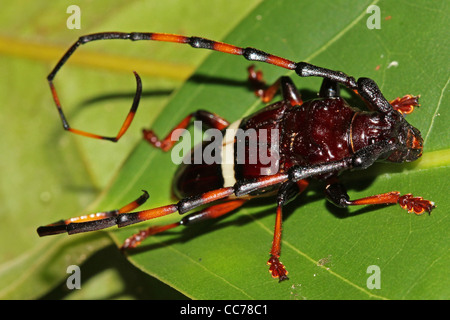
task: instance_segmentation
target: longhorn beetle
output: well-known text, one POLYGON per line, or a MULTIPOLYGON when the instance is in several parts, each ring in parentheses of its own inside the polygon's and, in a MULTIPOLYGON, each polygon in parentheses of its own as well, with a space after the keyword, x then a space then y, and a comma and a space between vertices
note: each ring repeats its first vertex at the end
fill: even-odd
MULTIPOLYGON (((201 206, 200 210, 186 215, 178 222, 161 226, 152 226, 131 236, 124 242, 122 249, 134 248, 149 236, 181 225, 186 226, 207 219, 217 218, 238 208, 251 199, 263 196, 275 195, 277 205, 273 241, 268 262, 270 274, 281 281, 287 279, 288 272, 279 260, 281 247, 282 207, 306 189, 310 180, 314 178, 323 182, 325 186, 325 196, 332 203, 343 208, 353 205, 398 204, 403 208, 418 215, 426 211, 430 213, 435 206, 433 202, 410 194, 402 195, 396 191, 350 200, 345 188, 338 180, 338 175, 347 170, 361 170, 370 167, 375 161, 408 162, 416 160, 422 155, 423 143, 420 132, 405 120, 404 115, 411 113, 418 104, 418 97, 409 94, 388 102, 375 82, 367 77, 356 79, 342 72, 326 69, 304 62, 294 62, 251 47, 244 48, 203 38, 160 33, 138 33, 104 32, 82 36, 68 50, 48 76, 50 88, 65 130, 88 137, 116 142, 126 132, 137 110, 142 89, 140 77, 135 73, 137 88, 132 107, 116 137, 107 137, 71 128, 63 112, 53 81, 57 73, 79 46, 92 41, 112 39, 161 41, 188 44, 194 48, 203 48, 235 55, 241 55, 248 60, 264 62, 293 71, 301 77, 322 77, 323 81, 317 99, 304 101, 289 77, 283 76, 271 85, 266 86, 261 72, 250 66, 248 70, 248 79, 255 89, 255 94, 267 103, 281 90, 282 99, 249 116, 231 123, 217 115, 200 109, 188 115, 161 141, 152 130, 143 130, 144 137, 150 144, 165 151, 170 150, 177 139, 175 130, 187 128, 193 118, 212 128, 221 130, 224 135, 220 156, 222 160, 227 156, 235 160, 231 163, 194 163, 181 165, 175 175, 173 190, 180 200, 176 203, 141 211, 133 211, 150 197, 146 191, 139 198, 120 209, 62 220, 36 229, 40 237, 66 232, 70 234, 98 230, 116 225, 121 227, 171 214, 177 212, 181 215, 201 206), (252 129, 279 130, 279 141, 273 141, 269 138, 262 139, 258 134, 258 146, 270 150, 276 142, 279 149, 278 170, 262 174, 263 165, 259 160, 254 164, 236 162, 237 129, 248 130, 252 129), (349 105, 340 95, 341 85, 355 92, 365 103, 368 110, 363 111, 349 105)), ((248 143, 244 143, 246 152, 250 152, 248 143)), ((205 148, 209 145, 205 141, 201 147, 205 148)))

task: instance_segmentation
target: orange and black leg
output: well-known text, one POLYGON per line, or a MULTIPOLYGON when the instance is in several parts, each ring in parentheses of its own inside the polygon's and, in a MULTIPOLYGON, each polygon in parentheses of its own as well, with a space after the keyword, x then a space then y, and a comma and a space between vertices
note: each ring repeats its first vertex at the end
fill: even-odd
POLYGON ((355 200, 350 200, 345 188, 341 183, 334 181, 327 185, 325 192, 327 199, 334 204, 344 208, 351 205, 368 205, 391 204, 399 204, 404 209, 411 213, 413 212, 417 215, 423 214, 426 210, 429 214, 435 206, 434 202, 426 200, 421 197, 415 197, 411 194, 400 195, 400 192, 394 191, 386 193, 370 196, 355 200))
POLYGON ((146 229, 142 230, 128 238, 125 241, 121 248, 123 250, 131 249, 136 247, 143 241, 148 237, 179 226, 187 226, 206 220, 210 219, 214 219, 222 216, 235 210, 243 205, 248 200, 240 199, 234 199, 236 200, 231 200, 211 206, 202 210, 189 214, 179 221, 178 222, 161 226, 152 226, 146 229))
POLYGON ((282 207, 286 204, 294 199, 298 195, 304 191, 309 184, 307 180, 301 180, 297 182, 288 181, 282 184, 278 192, 277 200, 276 219, 275 218, 274 236, 270 253, 270 257, 267 263, 270 267, 269 266, 269 271, 273 278, 278 278, 280 282, 289 278, 287 276, 288 273, 284 266, 279 259, 281 251, 281 244, 282 222, 282 207))
POLYGON ((184 130, 181 129, 186 129, 189 125, 192 118, 202 122, 202 123, 211 128, 222 130, 229 126, 229 122, 223 118, 217 115, 207 111, 203 110, 197 110, 186 117, 174 128, 167 135, 163 140, 160 140, 155 133, 151 130, 144 129, 143 132, 144 139, 154 146, 163 150, 164 151, 170 150, 173 146, 179 139, 184 130))
POLYGON ((263 78, 263 75, 261 71, 256 71, 254 65, 251 65, 248 69, 249 77, 248 75, 248 80, 254 91, 256 96, 260 97, 263 102, 266 103, 270 102, 279 90, 281 90, 283 100, 289 101, 292 106, 298 105, 302 105, 303 102, 300 94, 290 78, 286 76, 281 77, 271 85, 267 86, 263 78))

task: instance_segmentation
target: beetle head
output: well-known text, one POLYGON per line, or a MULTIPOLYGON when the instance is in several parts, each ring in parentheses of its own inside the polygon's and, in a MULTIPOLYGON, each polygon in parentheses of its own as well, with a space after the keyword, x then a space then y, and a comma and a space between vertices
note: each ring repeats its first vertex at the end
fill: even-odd
POLYGON ((396 148, 389 156, 386 160, 393 162, 411 162, 416 160, 421 157, 423 148, 423 140, 420 131, 411 125, 401 116, 400 121, 398 121, 398 137, 396 140, 396 148))

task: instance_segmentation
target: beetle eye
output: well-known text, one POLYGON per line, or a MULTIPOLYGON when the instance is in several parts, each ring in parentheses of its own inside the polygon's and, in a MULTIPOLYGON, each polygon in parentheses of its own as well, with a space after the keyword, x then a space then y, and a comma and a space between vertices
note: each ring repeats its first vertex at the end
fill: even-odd
POLYGON ((409 130, 408 131, 406 143, 408 148, 411 149, 415 149, 422 150, 423 148, 423 140, 420 134, 417 130, 413 130, 416 128, 412 128, 409 130))
POLYGON ((408 149, 408 154, 406 158, 406 161, 412 161, 417 160, 420 156, 421 158, 423 147, 423 140, 421 136, 419 131, 413 127, 408 130, 408 132, 406 141, 406 145, 408 149))

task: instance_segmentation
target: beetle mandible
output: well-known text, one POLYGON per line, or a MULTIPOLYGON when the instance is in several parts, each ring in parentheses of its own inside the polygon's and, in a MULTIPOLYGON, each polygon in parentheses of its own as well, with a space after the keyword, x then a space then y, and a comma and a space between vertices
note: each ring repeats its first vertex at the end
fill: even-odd
MULTIPOLYGON (((193 163, 179 166, 173 184, 173 191, 181 200, 177 203, 142 211, 133 211, 150 197, 147 192, 121 209, 109 211, 63 220, 38 228, 38 235, 43 236, 66 232, 70 234, 98 230, 116 225, 121 227, 175 213, 184 214, 203 205, 209 205, 185 216, 178 222, 161 226, 152 226, 130 237, 124 242, 122 249, 134 248, 149 236, 181 225, 186 226, 207 219, 217 218, 237 209, 255 197, 275 195, 277 205, 273 241, 268 262, 270 274, 281 281, 287 279, 287 270, 280 261, 282 212, 283 206, 305 190, 311 178, 324 182, 326 199, 339 207, 358 205, 399 204, 402 208, 419 215, 426 211, 430 213, 436 205, 431 201, 394 191, 354 200, 350 199, 344 186, 339 181, 339 175, 344 171, 366 169, 376 161, 401 162, 411 162, 422 156, 423 140, 419 131, 405 120, 404 115, 412 112, 418 104, 418 96, 408 95, 388 101, 373 80, 366 78, 356 79, 342 72, 319 67, 305 62, 294 62, 251 47, 244 48, 203 38, 161 33, 137 33, 104 32, 82 36, 74 43, 56 65, 47 78, 58 111, 65 130, 88 137, 116 142, 127 130, 137 110, 142 90, 141 78, 135 73, 137 88, 133 105, 116 137, 107 137, 71 128, 63 112, 53 81, 57 73, 79 46, 92 41, 112 39, 161 41, 188 44, 193 47, 208 49, 235 55, 241 55, 248 60, 264 62, 293 71, 301 77, 323 77, 318 99, 303 101, 300 94, 289 77, 283 76, 271 85, 266 86, 261 72, 255 70, 253 65, 248 68, 249 81, 255 88, 255 94, 267 103, 281 90, 282 99, 247 117, 231 123, 219 116, 204 110, 199 110, 188 115, 162 140, 152 130, 143 130, 144 138, 154 146, 165 151, 170 150, 177 139, 171 134, 188 127, 193 118, 225 133, 220 156, 234 158, 234 163, 193 163), (265 166, 259 161, 253 164, 236 162, 236 145, 239 139, 230 129, 279 131, 277 171, 262 173, 265 166), (349 105, 340 95, 340 86, 344 86, 358 94, 369 110, 363 111, 349 105)), ((259 147, 270 149, 275 142, 268 138, 258 140, 259 147)), ((202 149, 209 144, 203 142, 202 149)))

